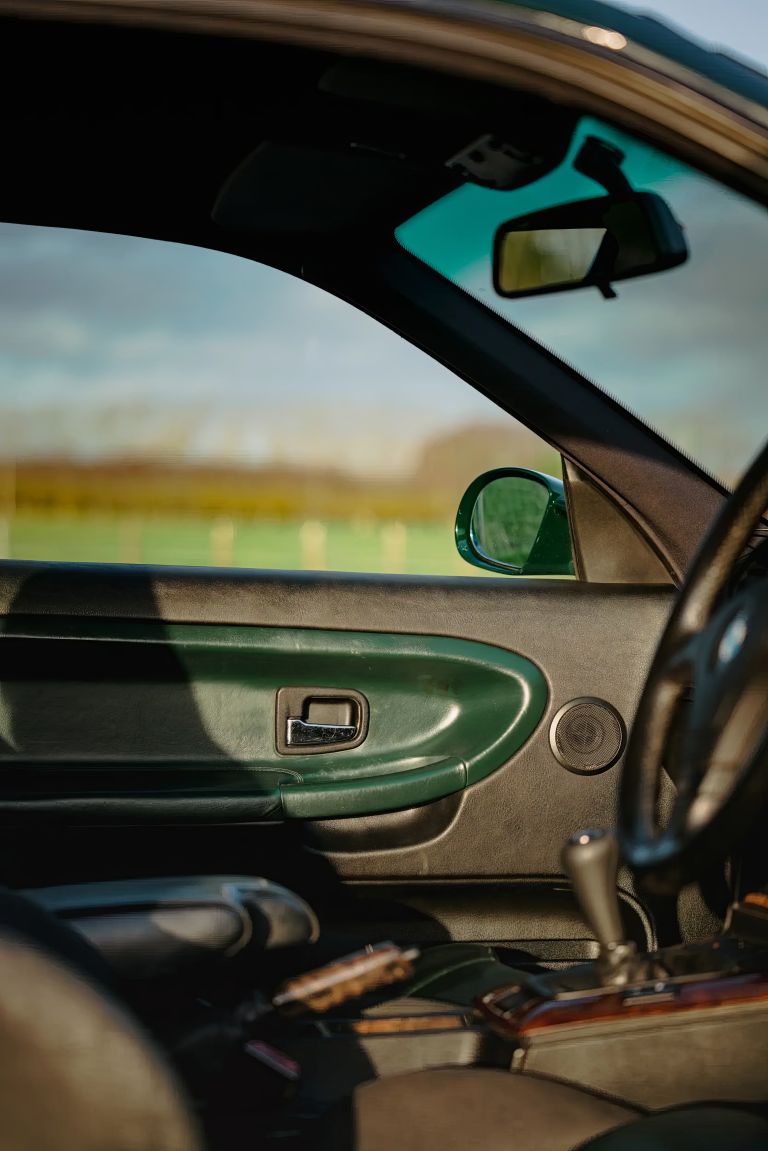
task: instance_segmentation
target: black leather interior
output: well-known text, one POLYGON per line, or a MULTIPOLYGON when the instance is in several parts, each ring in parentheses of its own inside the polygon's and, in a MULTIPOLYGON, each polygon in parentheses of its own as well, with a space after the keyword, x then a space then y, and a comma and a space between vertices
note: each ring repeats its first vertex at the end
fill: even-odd
POLYGON ((428 1146, 453 1151, 623 1151, 768 1151, 768 1121, 761 1114, 736 1107, 699 1105, 644 1116, 634 1109, 555 1080, 486 1069, 444 1069, 388 1078, 358 1087, 352 1099, 337 1108, 329 1119, 320 1147, 325 1151, 386 1151, 395 1145, 402 1151, 420 1151, 428 1146))
MULTIPOLYGON (((290 947, 299 971, 318 930, 313 910, 289 889, 238 874, 253 869, 323 896, 321 919, 338 954, 377 937, 451 943, 428 954, 406 992, 462 1004, 516 974, 499 962, 494 947, 558 964, 587 957, 594 942, 565 887, 560 846, 576 828, 613 822, 621 763, 589 778, 568 773, 553 757, 547 732, 553 715, 574 696, 604 697, 631 725, 650 659, 683 573, 724 491, 592 384, 463 291, 399 250, 392 229, 435 194, 431 182, 400 199, 375 173, 402 163, 368 153, 371 201, 379 199, 365 244, 351 231, 338 242, 298 231, 292 240, 219 230, 210 213, 218 190, 273 125, 266 102, 316 90, 338 43, 318 52, 223 39, 135 30, 124 56, 117 11, 115 27, 57 27, 18 18, 7 27, 11 55, 48 85, 26 84, 22 115, 8 114, 3 218, 163 238, 257 258, 335 293, 426 351, 578 463, 569 475, 573 522, 589 517, 594 531, 576 535, 580 581, 515 581, 55 565, 8 561, 0 571, 1 657, 0 756, 3 762, 1 874, 30 897, 0 896, 0 1151, 201 1151, 191 1105, 159 1050, 110 993, 114 975, 153 979, 211 959, 290 947), (234 676, 217 696, 203 678, 186 675, 170 642, 126 656, 101 641, 126 620, 168 629, 212 625, 250 628, 366 630, 391 637, 433 635, 493 644, 534 661, 548 683, 548 710, 526 743, 474 788, 422 812, 281 826, 281 802, 228 784, 236 766, 247 777, 247 743, 231 738, 245 677, 234 676), (136 752, 143 786, 118 791, 118 759, 127 746, 136 752), (200 765, 211 755, 222 774, 202 783, 200 765), (104 630, 86 650, 84 619, 104 630), (168 857, 182 878, 156 879, 168 857), (72 767, 73 785, 49 786, 72 767), (84 67, 71 65, 80 39, 84 67)), ((719 1106, 643 1116, 639 1110, 553 1080, 512 1073, 506 1067, 430 1070, 369 1080, 334 1111, 315 1146, 335 1151, 671 1151, 767 1151, 766 1124, 760 1116, 719 1106)), ((649 949, 657 942, 650 903, 625 870, 619 879, 632 942, 649 949)), ((695 920, 681 903, 682 937, 715 923, 720 901, 695 920)), ((254 1108, 235 1145, 254 1149, 262 1114, 254 1108)), ((8 71, 6 105, 19 104, 16 78, 8 71)), ((214 1006, 231 1017, 238 987, 214 1006)), ((414 123, 421 158, 434 141, 414 123)), ((172 977, 152 992, 172 999, 172 977)), ((241 731, 249 732, 254 716, 243 707, 241 731)), ((38 16, 68 6, 37 3, 38 16)), ((251 1058, 237 1032, 237 1057, 251 1058)), ((661 803, 672 793, 664 776, 661 803)))
POLYGON ((331 1115, 322 1144, 322 1151, 409 1151, 423 1151, 427 1148, 443 1151, 561 1151, 569 1151, 586 1140, 632 1121, 637 1112, 555 1081, 513 1075, 506 1071, 483 1069, 444 1069, 391 1077, 363 1085, 331 1115))
POLYGON ((5 889, 0 889, 0 929, 27 944, 43 948, 58 959, 66 963, 77 973, 84 974, 95 983, 111 992, 115 983, 115 972, 99 950, 95 949, 75 927, 51 914, 47 909, 28 897, 5 889))
POLYGON ((453 943, 426 949, 417 963, 415 977, 399 989, 401 995, 424 997, 453 1004, 473 1006, 476 998, 490 990, 516 983, 521 976, 514 968, 502 962, 492 948, 476 944, 453 943))
POLYGON ((707 1106, 682 1108, 678 1110, 645 1117, 583 1144, 579 1151, 711 1151, 768 1151, 768 1121, 760 1115, 734 1108, 707 1106))
POLYGON ((4 891, 0 896, 0 1109, 3 1121, 0 1142, 5 1151, 173 1151, 199 1151, 201 1144, 196 1122, 179 1083, 136 1022, 125 1013, 107 989, 111 975, 99 957, 77 933, 23 897, 4 891))
POLYGON ((5 1151, 178 1151, 197 1151, 201 1146, 192 1113, 176 1080, 139 1029, 118 1007, 62 965, 51 961, 44 952, 9 936, 1 936, 0 941, 0 1109, 2 1116, 2 1145, 5 1151))
MULTIPOLYGON (((189 1104, 164 1061, 103 986, 98 956, 49 910, 16 894, 0 899, 0 1111, 3 1117, 3 1147, 11 1151, 67 1151, 74 1146, 89 1151, 196 1151, 203 1145, 189 1104)), ((387 1076, 362 1084, 330 1112, 311 1143, 321 1151, 387 1151, 395 1144, 403 1151, 439 1146, 444 1151, 575 1151, 703 1151, 715 1146, 724 1151, 767 1151, 768 1123, 758 1114, 725 1107, 686 1108, 641 1118, 639 1111, 554 1080, 486 1068, 453 1068, 387 1076)), ((103 885, 90 902, 105 907, 129 901, 129 885, 103 885)), ((89 898, 85 887, 60 894, 59 907, 82 905, 89 898)), ((155 881, 145 886, 144 899, 150 892, 173 891, 173 882, 155 881)), ((219 880, 208 881, 209 892, 228 887, 219 880)))
POLYGON ((121 976, 129 979, 157 977, 203 961, 233 956, 246 947, 262 950, 309 944, 316 940, 319 929, 315 914, 304 901, 287 889, 264 879, 242 876, 192 876, 79 884, 33 889, 25 893, 36 905, 69 924, 96 949, 121 976))

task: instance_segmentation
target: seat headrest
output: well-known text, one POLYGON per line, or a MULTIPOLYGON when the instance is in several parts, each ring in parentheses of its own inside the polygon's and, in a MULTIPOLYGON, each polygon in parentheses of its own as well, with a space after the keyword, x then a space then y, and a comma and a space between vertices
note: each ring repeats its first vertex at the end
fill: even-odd
POLYGON ((200 1151, 202 1145, 189 1107, 170 1070, 137 1025, 105 993, 28 941, 0 928, 0 1108, 3 1151, 165 1151, 200 1151))

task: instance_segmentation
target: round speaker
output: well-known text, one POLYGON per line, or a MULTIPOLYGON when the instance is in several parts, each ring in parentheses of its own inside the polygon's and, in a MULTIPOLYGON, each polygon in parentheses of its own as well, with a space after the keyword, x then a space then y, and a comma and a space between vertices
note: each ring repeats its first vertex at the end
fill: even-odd
POLYGON ((607 769, 617 761, 624 749, 626 738, 626 730, 622 718, 616 709, 603 700, 589 697, 582 697, 570 701, 560 708, 552 720, 549 733, 551 749, 555 757, 563 767, 578 774, 593 774, 607 769))

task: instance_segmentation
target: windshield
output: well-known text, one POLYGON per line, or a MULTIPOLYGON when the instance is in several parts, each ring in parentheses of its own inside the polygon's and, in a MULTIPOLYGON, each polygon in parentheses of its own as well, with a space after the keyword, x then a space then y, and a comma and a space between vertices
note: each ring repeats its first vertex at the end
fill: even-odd
POLYGON ((752 201, 602 122, 586 117, 579 122, 565 160, 557 169, 524 187, 506 191, 466 184, 402 224, 395 235, 405 249, 554 352, 731 487, 768 432, 768 387, 765 380, 768 339, 765 305, 768 294, 768 214, 752 201), (617 299, 604 299, 596 287, 522 299, 502 299, 493 289, 492 257, 495 232, 503 222, 569 202, 594 198, 605 190, 572 165, 589 136, 619 148, 624 155, 622 169, 633 189, 662 196, 684 228, 690 256, 683 266, 616 284, 617 299))

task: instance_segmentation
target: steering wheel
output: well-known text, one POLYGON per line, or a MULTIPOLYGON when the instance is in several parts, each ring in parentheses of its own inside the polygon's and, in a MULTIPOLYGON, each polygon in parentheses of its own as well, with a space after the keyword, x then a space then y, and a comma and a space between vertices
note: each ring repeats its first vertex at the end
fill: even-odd
POLYGON ((627 749, 619 794, 619 838, 625 862, 657 890, 671 893, 697 874, 706 859, 722 858, 759 809, 768 789, 768 581, 760 580, 732 589, 742 557, 768 505, 768 443, 743 477, 708 532, 694 560, 663 633, 643 691, 627 749), (665 762, 669 762, 675 720, 680 734, 675 748, 677 793, 665 818, 660 817, 659 800, 665 762))

